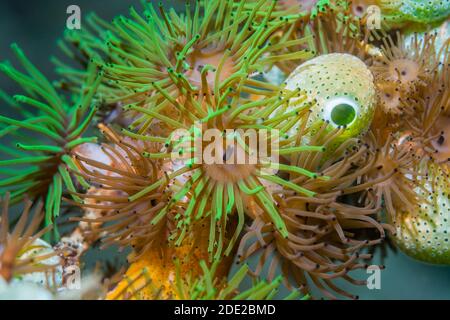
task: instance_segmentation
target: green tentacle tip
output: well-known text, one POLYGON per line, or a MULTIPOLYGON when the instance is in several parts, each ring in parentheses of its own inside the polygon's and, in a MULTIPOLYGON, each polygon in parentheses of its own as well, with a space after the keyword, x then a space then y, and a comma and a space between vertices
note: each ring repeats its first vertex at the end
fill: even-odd
POLYGON ((319 0, 315 6, 311 11, 310 19, 314 19, 318 16, 319 12, 325 12, 327 7, 329 7, 331 4, 330 0, 319 0))
POLYGON ((10 69, 10 67, 4 62, 2 63, 0 63, 0 71, 5 72, 3 73, 7 73, 10 69))

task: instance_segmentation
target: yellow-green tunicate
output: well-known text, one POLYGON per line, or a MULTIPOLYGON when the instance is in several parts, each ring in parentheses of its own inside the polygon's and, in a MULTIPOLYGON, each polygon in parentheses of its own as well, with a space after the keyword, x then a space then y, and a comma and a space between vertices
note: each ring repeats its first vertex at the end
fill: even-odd
MULTIPOLYGON (((298 88, 306 92, 309 101, 313 102, 307 126, 310 130, 307 137, 312 138, 326 122, 330 122, 325 131, 329 132, 339 127, 345 128, 342 134, 328 144, 328 152, 333 151, 346 140, 363 135, 368 129, 373 117, 376 100, 374 81, 372 74, 363 61, 352 55, 335 53, 320 56, 304 63, 295 69, 286 80, 286 89, 291 90, 298 88)), ((293 97, 289 102, 289 107, 294 108, 301 101, 293 97)), ((296 134, 292 130, 289 134, 296 134)))
POLYGON ((383 27, 393 28, 404 28, 416 31, 427 29, 431 26, 435 26, 449 18, 450 12, 450 0, 352 0, 352 6, 353 12, 356 16, 361 17, 368 15, 368 20, 377 21, 374 19, 379 19, 384 22, 383 27), (378 13, 381 16, 377 17, 378 13))
POLYGON ((427 25, 438 23, 446 19, 450 14, 450 0, 378 0, 380 6, 383 14, 383 18, 393 27, 397 26, 401 26, 405 23, 427 25))
POLYGON ((405 206, 397 204, 400 212, 398 220, 394 222, 396 229, 396 242, 399 248, 405 253, 413 258, 425 262, 436 264, 450 264, 450 181, 449 177, 450 169, 445 163, 441 165, 430 163, 428 170, 428 175, 424 177, 425 181, 424 188, 417 187, 415 191, 419 196, 421 200, 416 209, 417 210, 405 210, 405 206))

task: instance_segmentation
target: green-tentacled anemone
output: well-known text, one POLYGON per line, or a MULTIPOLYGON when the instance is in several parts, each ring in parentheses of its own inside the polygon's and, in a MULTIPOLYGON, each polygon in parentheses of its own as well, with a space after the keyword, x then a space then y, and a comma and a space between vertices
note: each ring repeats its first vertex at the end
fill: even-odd
MULTIPOLYGON (((16 69, 8 62, 0 63, 0 71, 14 81, 23 89, 24 95, 18 94, 11 97, 0 90, 0 98, 18 111, 15 119, 4 115, 4 108, 0 117, 0 139, 5 139, 1 141, 0 153, 2 157, 0 161, 0 172, 6 177, 0 181, 0 194, 11 193, 11 204, 17 204, 28 196, 33 200, 40 199, 45 200, 45 225, 51 224, 60 214, 62 193, 66 190, 75 191, 74 183, 67 170, 75 166, 68 155, 72 149, 83 143, 96 141, 97 137, 88 137, 84 136, 97 110, 93 97, 102 77, 102 73, 91 65, 86 72, 87 76, 79 94, 74 95, 70 100, 60 94, 40 71, 32 63, 17 45, 13 43, 12 50, 26 72, 22 73, 16 69)), ((86 180, 78 179, 80 185, 87 186, 86 180)), ((56 226, 53 231, 58 236, 56 226)))
MULTIPOLYGON (((200 89, 206 84, 218 93, 220 84, 228 83, 233 85, 229 90, 236 89, 235 95, 245 93, 265 95, 276 91, 276 87, 265 90, 270 85, 260 81, 254 76, 263 70, 265 66, 281 60, 303 59, 311 57, 311 53, 304 50, 298 50, 289 56, 274 54, 281 49, 279 45, 269 43, 269 38, 279 28, 287 23, 286 19, 278 19, 269 26, 268 21, 274 19, 273 13, 276 1, 259 0, 249 11, 245 10, 245 1, 240 2, 211 0, 212 1, 196 1, 193 7, 187 1, 185 13, 179 14, 172 10, 165 9, 161 1, 156 9, 151 3, 144 3, 144 11, 140 14, 134 7, 130 8, 130 19, 120 15, 110 24, 94 16, 86 18, 89 28, 66 33, 66 41, 74 45, 78 50, 91 58, 104 69, 105 77, 99 88, 105 106, 119 107, 126 104, 133 103, 145 108, 152 105, 156 112, 166 112, 171 100, 175 100, 186 91, 193 95, 201 94, 200 89), (264 18, 259 20, 254 17, 263 11, 264 18), (249 76, 244 78, 237 77, 244 73, 249 76), (242 78, 242 84, 236 80, 242 78)), ((78 84, 85 74, 57 60, 58 72, 63 73, 70 88, 74 84, 78 84)), ((151 124, 142 118, 137 120, 133 116, 129 116, 130 120, 135 120, 133 127, 148 128, 151 124)), ((75 56, 62 41, 60 45, 69 57, 75 56)), ((282 47, 290 47, 296 43, 285 43, 282 47)), ((180 115, 171 113, 172 118, 180 115)))

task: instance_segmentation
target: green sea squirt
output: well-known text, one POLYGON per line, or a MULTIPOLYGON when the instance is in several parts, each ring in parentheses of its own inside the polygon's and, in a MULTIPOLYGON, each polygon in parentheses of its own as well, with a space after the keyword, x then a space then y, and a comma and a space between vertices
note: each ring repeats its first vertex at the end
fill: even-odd
MULTIPOLYGON (((373 75, 363 61, 353 55, 334 53, 317 57, 302 64, 293 71, 286 81, 286 89, 291 90, 298 88, 304 90, 311 102, 311 113, 308 119, 307 128, 309 128, 308 138, 316 135, 323 126, 325 122, 329 124, 322 134, 328 133, 338 128, 342 129, 341 134, 334 138, 329 145, 328 152, 332 152, 348 139, 356 138, 367 132, 373 117, 376 101, 376 95, 373 75)), ((294 97, 289 102, 291 108, 295 108, 298 99, 294 97)), ((293 130, 290 134, 297 134, 293 130)), ((298 130, 298 126, 292 129, 298 130)))

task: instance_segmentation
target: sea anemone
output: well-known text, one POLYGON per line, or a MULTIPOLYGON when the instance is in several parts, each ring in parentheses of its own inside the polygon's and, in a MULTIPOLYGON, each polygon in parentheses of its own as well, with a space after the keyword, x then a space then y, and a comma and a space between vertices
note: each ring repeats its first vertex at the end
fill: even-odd
MULTIPOLYGON (((395 130, 395 128, 398 123, 398 116, 411 115, 412 113, 407 103, 408 97, 407 89, 403 86, 399 85, 399 83, 395 81, 378 78, 375 83, 377 90, 377 96, 379 107, 375 112, 374 120, 375 119, 378 119, 386 124, 386 119, 395 119, 389 123, 392 123, 391 132, 395 130)), ((381 122, 381 126, 377 126, 380 124, 377 120, 374 121, 372 126, 376 128, 382 128, 383 124, 381 122)))
MULTIPOLYGON (((212 91, 204 91, 203 96, 191 97, 180 108, 189 107, 196 110, 202 117, 191 114, 192 119, 185 124, 171 120, 182 132, 179 136, 171 135, 166 137, 167 142, 164 150, 158 153, 144 152, 145 157, 167 160, 173 169, 167 173, 166 177, 131 197, 130 201, 140 198, 163 184, 182 185, 180 190, 174 194, 168 209, 176 203, 189 202, 186 211, 179 223, 181 230, 197 219, 212 216, 210 244, 210 249, 216 251, 216 257, 221 253, 223 244, 222 238, 226 222, 237 209, 239 221, 238 227, 229 247, 225 251, 228 255, 243 226, 244 218, 243 204, 248 197, 254 198, 263 211, 263 215, 274 223, 283 235, 287 232, 269 195, 265 189, 266 184, 275 184, 292 189, 306 195, 314 195, 307 190, 299 188, 291 183, 271 174, 273 167, 283 171, 294 171, 312 177, 317 177, 313 172, 305 171, 299 168, 274 162, 269 158, 263 159, 251 141, 268 133, 265 138, 257 142, 266 144, 269 152, 273 154, 288 155, 306 150, 323 151, 323 146, 300 146, 296 144, 299 137, 286 135, 286 132, 306 115, 310 104, 302 104, 298 99, 298 106, 290 111, 286 112, 287 103, 290 97, 295 95, 306 101, 299 89, 294 90, 281 90, 279 96, 251 102, 234 98, 227 102, 226 95, 212 95, 212 91), (213 151, 202 134, 208 130, 216 135, 209 138, 216 139, 213 151), (248 128, 254 135, 250 142, 246 142, 245 132, 248 128), (219 240, 215 238, 216 229, 222 229, 219 240), (214 161, 204 160, 204 154, 210 155, 214 161), (244 156, 243 163, 238 162, 240 153, 244 156), (277 149, 269 149, 277 144, 277 149), (249 163, 255 157, 256 162, 249 163), (183 202, 184 197, 190 200, 183 202)), ((163 116, 132 105, 127 107, 162 120, 167 120, 163 116)))
MULTIPOLYGON (((132 7, 130 10, 131 19, 120 16, 114 20, 113 25, 106 25, 99 19, 93 17, 90 21, 96 31, 106 35, 107 53, 103 44, 97 44, 98 40, 86 31, 82 31, 79 35, 72 33, 68 41, 90 47, 86 52, 105 70, 105 86, 114 86, 114 90, 105 90, 109 96, 102 94, 102 99, 107 105, 114 104, 120 105, 134 103, 141 107, 153 106, 154 111, 160 112, 168 106, 170 100, 174 100, 185 92, 200 93, 199 89, 204 81, 217 92, 219 83, 233 83, 243 92, 255 93, 254 87, 268 87, 251 76, 261 71, 264 65, 280 59, 286 60, 304 56, 305 52, 299 52, 291 58, 272 54, 264 58, 262 56, 276 50, 279 46, 270 46, 267 42, 268 38, 281 25, 285 23, 283 19, 272 25, 266 25, 276 1, 272 1, 261 22, 255 23, 254 16, 266 1, 260 0, 250 12, 244 12, 245 1, 239 2, 238 7, 234 7, 234 1, 197 1, 192 14, 189 1, 184 15, 179 15, 173 11, 167 12, 160 2, 158 7, 161 17, 156 12, 152 4, 145 3, 144 18, 132 7), (244 73, 251 78, 242 78, 242 83, 238 85, 236 75, 244 73), (103 53, 104 57, 95 59, 103 53), (117 97, 110 97, 113 92, 117 97), (90 53, 99 50, 98 54, 90 53), (122 93, 117 93, 117 87, 122 93)), ((141 125, 146 128, 151 124, 138 121, 135 125, 141 125)), ((267 92, 262 90, 257 93, 264 96, 267 92)))
POLYGON ((372 174, 379 170, 395 171, 391 178, 373 187, 378 193, 382 193, 382 198, 391 222, 396 228, 397 234, 394 239, 400 249, 410 256, 423 261, 440 264, 448 264, 448 241, 447 237, 448 227, 446 214, 448 203, 448 164, 450 160, 450 154, 448 146, 450 117, 449 110, 449 87, 448 40, 438 53, 442 52, 443 63, 438 63, 433 71, 426 80, 426 84, 417 88, 413 98, 409 100, 410 108, 408 116, 394 123, 393 133, 389 134, 385 145, 377 150, 378 158, 378 165, 372 174))
POLYGON ((404 37, 398 32, 395 44, 390 36, 383 38, 382 54, 377 56, 371 69, 375 76, 383 81, 387 81, 396 82, 396 86, 406 92, 406 96, 401 97, 405 100, 415 91, 427 85, 432 77, 438 65, 438 60, 434 43, 436 38, 436 34, 427 35, 421 40, 416 36, 410 44, 405 44, 404 37))
POLYGON ((91 187, 86 193, 76 193, 75 196, 83 200, 81 205, 83 209, 89 211, 96 210, 100 212, 77 219, 94 227, 86 229, 84 233, 88 235, 94 233, 95 237, 103 236, 106 245, 113 243, 123 247, 131 245, 139 252, 144 251, 151 247, 157 247, 162 245, 170 234, 170 230, 174 227, 170 220, 177 213, 175 208, 169 212, 162 213, 169 200, 170 194, 164 191, 164 185, 147 194, 143 197, 130 201, 130 197, 155 184, 163 178, 154 161, 142 156, 143 150, 156 150, 154 145, 158 143, 137 141, 127 137, 122 137, 106 126, 100 124, 100 129, 110 144, 104 143, 100 146, 96 145, 81 145, 73 151, 73 160, 77 169, 72 172, 88 181, 91 187))
POLYGON ((395 138, 394 134, 390 134, 383 146, 380 140, 384 140, 383 136, 380 137, 380 132, 370 132, 365 140, 373 153, 375 157, 375 161, 370 169, 362 177, 363 181, 373 182, 372 188, 377 196, 378 205, 386 208, 388 216, 390 222, 394 223, 399 217, 398 206, 412 210, 422 199, 417 195, 415 190, 417 182, 416 179, 418 174, 413 169, 419 161, 413 153, 413 149, 410 143, 410 136, 407 135, 395 138), (382 181, 379 181, 381 177, 382 181))
MULTIPOLYGON (((0 63, 0 70, 17 83, 27 92, 28 96, 16 95, 12 99, 6 96, 13 107, 18 109, 23 119, 18 120, 5 116, 0 116, 0 122, 7 125, 1 131, 0 136, 10 138, 1 149, 2 153, 9 156, 11 160, 0 160, 0 167, 9 169, 1 171, 3 175, 7 177, 0 182, 0 187, 11 192, 11 200, 13 204, 20 202, 26 194, 32 199, 45 199, 45 224, 49 225, 59 214, 64 184, 68 190, 75 191, 74 184, 67 170, 68 166, 73 168, 73 163, 68 154, 76 146, 89 141, 96 141, 95 137, 83 137, 96 111, 92 103, 92 98, 101 78, 94 68, 89 69, 89 77, 80 95, 75 97, 73 103, 68 102, 54 89, 52 85, 44 76, 27 58, 19 47, 14 44, 12 49, 27 73, 21 73, 8 63, 0 63), (22 105, 30 106, 34 111, 25 110, 22 105), (9 146, 11 139, 16 142, 13 146, 9 146)), ((82 179, 78 182, 87 185, 82 179)))
MULTIPOLYGON (((131 276, 126 276, 113 292, 109 293, 107 299, 115 300, 118 299, 141 299, 144 297, 154 300, 165 298, 166 299, 201 300, 267 300, 275 298, 282 281, 282 276, 278 276, 275 280, 268 282, 258 279, 254 279, 252 287, 248 289, 241 289, 240 286, 244 279, 249 276, 249 267, 246 265, 241 266, 230 278, 217 276, 221 264, 217 260, 210 268, 203 259, 198 263, 202 272, 198 275, 194 275, 193 269, 188 269, 183 273, 184 267, 180 265, 180 261, 175 258, 175 276, 172 275, 173 281, 171 285, 173 288, 170 296, 166 296, 164 286, 158 287, 158 282, 152 281, 151 270, 148 266, 143 267, 131 276)), ((290 300, 300 297, 301 293, 295 289, 283 299, 290 300)), ((308 299, 308 296, 304 296, 302 300, 308 299)), ((195 271, 198 268, 196 263, 195 271)))
MULTIPOLYGON (((357 56, 364 61, 370 59, 369 33, 364 30, 360 20, 355 18, 351 13, 347 1, 338 2, 319 2, 316 12, 316 14, 311 14, 307 19, 302 15, 294 19, 290 19, 285 27, 275 34, 271 39, 271 43, 293 43, 290 47, 281 46, 280 51, 276 54, 283 54, 287 56, 293 55, 296 51, 302 50, 308 52, 312 56, 323 55, 333 53, 346 53, 357 56)), ((303 60, 295 59, 297 60, 283 60, 275 62, 275 66, 281 69, 286 75, 290 74, 303 60)))
POLYGON ((358 298, 340 286, 341 281, 363 286, 367 282, 356 278, 353 271, 369 269, 374 250, 389 236, 403 252, 419 260, 439 264, 450 264, 449 225, 450 104, 449 39, 441 46, 435 33, 409 36, 389 28, 426 27, 448 17, 448 0, 441 1, 433 8, 424 5, 425 1, 378 0, 247 0, 188 1, 182 13, 142 0, 143 11, 130 7, 129 17, 119 16, 110 23, 90 13, 81 30, 67 31, 58 45, 71 62, 54 59, 61 81, 51 84, 15 44, 11 47, 25 71, 18 71, 8 62, 0 63, 0 69, 28 94, 11 96, 0 90, 0 96, 11 108, 0 119, 0 152, 5 154, 0 162, 0 194, 6 194, 0 225, 0 293, 17 290, 10 285, 28 278, 35 282, 43 280, 59 290, 45 288, 48 298, 75 297, 66 287, 72 267, 83 268, 82 255, 100 243, 99 251, 110 245, 129 252, 127 266, 100 285, 98 276, 92 283, 96 288, 89 297, 112 299, 273 299, 282 285, 291 291, 287 299, 303 297, 358 298), (79 223, 60 238, 55 226, 53 247, 40 238, 49 236, 50 225, 63 225, 60 216, 79 223), (25 207, 11 233, 9 203, 25 207), (371 20, 379 7, 382 15, 381 30, 372 30, 371 20), (82 210, 76 217, 69 217, 65 209, 76 206, 82 210), (99 137, 85 137, 88 130, 92 129, 99 137), (35 217, 28 222, 31 208, 36 207, 35 217), (229 274, 235 261, 238 265, 236 274, 229 274), (243 279, 253 283, 246 289, 243 279))
MULTIPOLYGON (((218 259, 223 252, 227 257, 243 227, 245 213, 253 221, 252 228, 263 227, 283 245, 292 241, 288 236, 296 234, 298 225, 313 223, 310 227, 320 233, 328 234, 330 241, 334 241, 336 236, 342 263, 331 268, 328 261, 325 269, 318 269, 318 277, 322 277, 323 273, 336 271, 335 277, 341 276, 348 271, 347 264, 357 269, 366 266, 355 262, 359 254, 354 253, 363 247, 376 244, 381 240, 349 242, 333 216, 340 210, 338 216, 343 225, 352 228, 376 228, 380 233, 380 238, 384 238, 384 229, 371 215, 375 216, 380 209, 374 199, 356 208, 337 202, 336 198, 343 192, 356 193, 363 190, 365 185, 352 191, 351 185, 357 176, 368 170, 369 164, 357 173, 350 171, 348 180, 338 175, 345 175, 350 169, 357 171, 346 157, 341 167, 336 166, 329 170, 339 177, 324 184, 325 176, 316 173, 317 167, 327 159, 313 154, 329 148, 334 150, 336 154, 343 154, 346 149, 357 143, 357 138, 366 131, 370 123, 375 101, 373 79, 365 64, 354 56, 342 54, 320 56, 302 66, 287 81, 287 87, 282 89, 279 97, 271 97, 249 102, 232 97, 229 105, 225 96, 212 95, 207 85, 201 97, 180 97, 174 106, 181 109, 188 108, 196 111, 191 120, 179 123, 146 109, 131 105, 125 107, 164 121, 169 121, 179 129, 184 129, 186 133, 167 137, 166 151, 157 153, 144 152, 147 157, 155 159, 171 159, 174 153, 179 156, 177 161, 170 160, 175 168, 167 174, 172 184, 179 183, 182 188, 172 197, 179 203, 189 203, 181 219, 182 235, 184 226, 190 224, 194 213, 199 217, 212 217, 208 251, 215 251, 214 258, 218 259), (262 162, 255 165, 198 163, 190 151, 193 145, 184 142, 199 141, 198 135, 210 128, 217 130, 219 140, 227 138, 226 129, 250 129, 259 130, 265 128, 281 130, 279 153, 282 157, 281 162, 272 164, 277 168, 276 174, 260 174, 262 162), (352 107, 354 117, 344 124, 343 110, 334 113, 330 111, 330 119, 319 119, 325 105, 338 98, 350 102, 337 104, 352 107), (223 229, 230 217, 235 216, 235 210, 238 214, 238 226, 227 249, 223 251, 223 232, 216 241, 216 228, 223 229), (307 210, 312 218, 310 222, 291 222, 284 210, 298 210, 298 198, 311 205, 307 210), (330 84, 324 89, 325 95, 321 93, 322 87, 310 87, 310 78, 322 78, 322 72, 324 79, 330 78, 330 84), (332 89, 331 80, 357 74, 361 88, 357 85, 354 77, 344 80, 338 90, 332 89), (274 197, 280 192, 292 196, 293 200, 280 200, 274 197), (315 181, 324 187, 312 192, 306 186, 315 186, 315 181), (302 159, 307 163, 293 162, 305 151, 309 151, 302 159), (328 198, 322 199, 320 192, 328 193, 328 198), (195 118, 204 112, 208 109, 203 118, 195 118), (326 147, 322 145, 317 141, 327 141, 326 147), (348 66, 346 70, 339 70, 342 65, 348 66), (317 117, 316 121, 311 121, 308 117, 317 117), (326 218, 323 210, 331 213, 326 218), (356 217, 358 210, 365 212, 356 217), (192 108, 189 103, 197 102, 192 108), (350 243, 351 248, 343 248, 350 243), (300 89, 306 88, 305 94, 300 89)), ((235 157, 236 150, 229 155, 226 147, 220 151, 216 150, 215 159, 223 161, 235 157)), ((155 189, 157 185, 152 186, 130 199, 132 201, 155 189)), ((124 130, 125 134, 146 140, 146 136, 124 130)), ((311 241, 315 241, 314 234, 307 234, 311 241)), ((333 284, 327 279, 326 283, 333 289, 333 284)), ((181 243, 181 235, 176 242, 181 243)), ((194 148, 198 148, 198 144, 194 143, 194 148)))
POLYGON ((2 200, 3 208, 0 223, 0 278, 8 282, 27 276, 25 280, 46 283, 37 283, 46 286, 51 286, 56 285, 55 273, 56 269, 61 263, 57 252, 53 250, 49 245, 40 239, 46 233, 51 229, 51 225, 39 230, 39 227, 44 217, 42 210, 42 203, 36 205, 34 216, 29 222, 29 216, 33 203, 25 200, 24 209, 13 231, 9 233, 9 211, 10 195, 8 192, 2 200))
POLYGON ((436 69, 427 87, 422 89, 419 95, 415 96, 412 104, 414 112, 414 117, 407 118, 404 125, 405 129, 412 133, 411 144, 414 148, 414 153, 425 159, 431 159, 439 163, 447 162, 450 158, 450 150, 448 145, 450 137, 449 125, 450 121, 450 82, 449 49, 450 42, 448 39, 440 51, 444 52, 443 61, 436 69))
MULTIPOLYGON (((428 113, 436 108, 429 108, 424 105, 430 102, 423 100, 423 96, 429 94, 426 92, 442 91, 442 88, 437 88, 436 83, 439 87, 445 81, 442 75, 445 56, 445 45, 440 48, 435 47, 436 34, 426 35, 422 37, 415 35, 407 44, 404 36, 397 32, 397 42, 390 35, 382 39, 384 44, 379 54, 375 56, 371 68, 375 78, 375 83, 377 90, 378 106, 375 111, 372 128, 377 131, 379 148, 386 142, 390 134, 404 135, 411 132, 415 132, 412 138, 416 141, 414 145, 419 146, 417 138, 423 134, 418 131, 427 132, 419 122, 423 122, 421 114, 428 113)), ((415 148, 418 154, 420 152, 415 148)))
MULTIPOLYGON (((357 298, 336 286, 332 281, 341 278, 353 284, 365 284, 365 281, 354 280, 348 273, 353 270, 367 268, 368 264, 363 260, 369 260, 372 255, 363 253, 363 249, 381 243, 386 236, 385 228, 392 232, 390 227, 377 221, 377 215, 381 208, 374 193, 369 190, 367 198, 361 197, 361 192, 367 190, 376 181, 364 182, 359 178, 372 168, 374 159, 367 146, 354 147, 351 151, 345 151, 347 146, 343 145, 336 153, 335 158, 326 160, 323 164, 325 154, 302 153, 295 163, 307 169, 319 168, 318 172, 329 179, 321 180, 306 180, 301 176, 290 176, 290 181, 316 192, 315 197, 304 197, 288 190, 276 191, 271 195, 277 202, 277 207, 288 231, 288 237, 283 237, 274 229, 273 225, 256 218, 243 237, 238 252, 238 258, 242 261, 257 253, 260 258, 255 271, 256 275, 260 274, 266 264, 269 265, 268 273, 269 281, 273 279, 279 268, 283 274, 286 283, 292 282, 305 294, 310 293, 314 286, 326 297, 336 299, 336 294, 351 298, 357 298), (358 230, 374 229, 378 234, 373 240, 356 238, 358 230), (354 198, 354 202, 347 200, 354 198)), ((314 143, 323 143, 326 147, 340 131, 336 129, 324 137, 314 143)))

